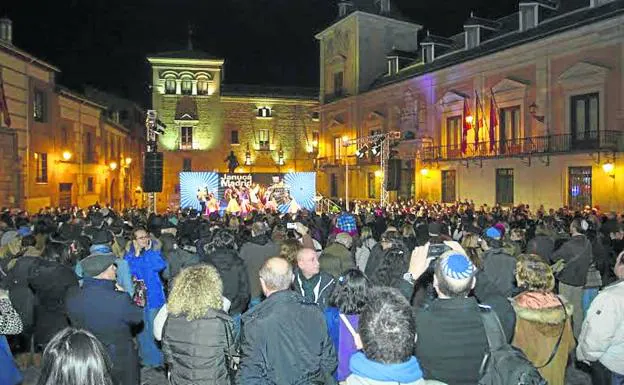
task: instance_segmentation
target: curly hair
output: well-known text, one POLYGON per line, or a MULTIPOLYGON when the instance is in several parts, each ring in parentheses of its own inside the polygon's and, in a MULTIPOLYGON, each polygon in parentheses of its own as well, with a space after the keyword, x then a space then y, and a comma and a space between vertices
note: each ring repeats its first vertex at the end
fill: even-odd
POLYGON ((280 254, 279 256, 285 259, 294 266, 296 263, 296 256, 299 251, 303 248, 302 244, 298 240, 292 239, 287 239, 282 242, 280 246, 280 254))
POLYGON ((543 258, 535 254, 522 254, 518 256, 516 266, 516 279, 519 285, 531 291, 552 292, 555 286, 555 278, 551 267, 547 264, 543 258))
POLYGON ((368 292, 371 286, 369 280, 364 273, 357 269, 348 269, 337 279, 337 283, 329 298, 329 305, 339 309, 340 313, 345 314, 360 314, 367 301, 368 292))
POLYGON ((177 316, 185 315, 188 321, 196 320, 204 317, 209 309, 221 309, 223 305, 222 298, 223 284, 218 272, 214 266, 203 264, 183 269, 176 277, 174 281, 172 290, 167 304, 168 312, 177 316))

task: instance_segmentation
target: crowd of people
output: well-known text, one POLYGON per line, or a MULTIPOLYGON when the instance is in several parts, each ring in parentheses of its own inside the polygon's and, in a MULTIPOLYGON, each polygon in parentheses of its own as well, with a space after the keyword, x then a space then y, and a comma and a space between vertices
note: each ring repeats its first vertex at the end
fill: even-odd
POLYGON ((242 216, 184 210, 156 215, 138 208, 120 212, 98 205, 84 209, 44 209, 36 213, 5 209, 0 213, 0 384, 20 384, 20 367, 34 365, 40 368, 39 385, 142 385, 140 367, 163 373, 171 384, 409 384, 564 384, 570 371, 583 370, 590 373, 594 385, 623 385, 624 377, 624 218, 612 212, 602 213, 598 208, 546 210, 522 205, 512 208, 478 206, 469 201, 446 205, 410 200, 384 208, 361 202, 337 213, 252 211, 242 216), (514 354, 527 365, 508 368, 507 381, 493 381, 490 369, 502 350, 493 346, 494 340, 514 354), (522 368, 522 378, 509 379, 522 368))

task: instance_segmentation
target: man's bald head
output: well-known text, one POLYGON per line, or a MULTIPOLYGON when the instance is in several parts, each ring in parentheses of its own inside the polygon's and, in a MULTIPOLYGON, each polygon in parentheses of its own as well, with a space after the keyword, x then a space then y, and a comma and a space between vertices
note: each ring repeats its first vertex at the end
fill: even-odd
POLYGON ((279 257, 274 257, 267 260, 263 265, 259 272, 259 276, 263 287, 267 296, 274 292, 288 289, 292 283, 294 276, 292 266, 286 259, 279 257))

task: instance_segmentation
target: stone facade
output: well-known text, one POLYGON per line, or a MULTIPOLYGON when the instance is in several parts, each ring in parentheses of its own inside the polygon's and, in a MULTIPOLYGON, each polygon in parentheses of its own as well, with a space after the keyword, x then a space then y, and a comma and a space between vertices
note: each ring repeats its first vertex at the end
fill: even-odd
POLYGON ((235 172, 276 173, 294 171, 313 171, 318 144, 313 143, 318 136, 318 121, 314 118, 318 105, 317 94, 313 91, 288 88, 279 89, 263 87, 241 86, 228 87, 220 82, 223 60, 213 58, 204 53, 196 51, 178 51, 151 56, 147 59, 152 63, 153 85, 152 104, 160 119, 166 126, 165 132, 158 138, 158 149, 164 153, 163 182, 163 193, 157 195, 157 206, 159 210, 179 206, 179 173, 183 171, 227 171, 226 159, 232 150, 240 163, 235 172), (267 116, 262 116, 263 109, 267 116))
MULTIPOLYGON (((441 201, 471 199, 478 203, 511 205, 522 203, 549 208, 590 204, 606 209, 624 210, 624 201, 616 198, 624 193, 623 151, 624 113, 624 9, 621 3, 613 2, 599 6, 588 1, 586 5, 575 10, 558 9, 558 30, 551 29, 548 19, 540 20, 539 38, 524 40, 532 31, 517 31, 518 13, 486 25, 496 25, 511 29, 471 50, 463 47, 464 33, 446 40, 429 38, 425 42, 450 41, 457 46, 449 47, 431 62, 415 61, 393 74, 387 73, 378 77, 371 86, 354 94, 326 100, 320 105, 321 135, 320 163, 324 170, 317 183, 320 192, 337 198, 344 197, 344 149, 337 150, 334 141, 338 137, 361 138, 374 132, 401 131, 405 139, 397 149, 406 173, 412 174, 413 186, 402 186, 402 192, 413 191, 412 197, 441 201), (474 123, 467 133, 466 152, 460 150, 464 102, 469 106, 472 118, 476 118, 476 93, 482 102, 478 112, 484 117, 477 141, 474 123), (498 124, 494 130, 493 145, 490 149, 490 102, 494 99, 498 124)), ((350 199, 370 199, 371 183, 378 185, 380 180, 369 177, 380 165, 350 157, 350 199)), ((355 12, 318 35, 323 48, 324 38, 362 12, 355 12)), ((321 49, 321 68, 330 64, 321 49)), ((373 61, 386 63, 385 55, 378 55, 373 61)), ((356 147, 351 145, 347 154, 354 154, 356 147)))

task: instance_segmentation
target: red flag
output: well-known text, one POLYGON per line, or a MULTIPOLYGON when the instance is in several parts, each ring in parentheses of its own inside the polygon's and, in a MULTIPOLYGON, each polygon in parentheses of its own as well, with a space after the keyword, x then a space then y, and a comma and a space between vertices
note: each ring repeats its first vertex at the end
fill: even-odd
POLYGON ((2 73, 0 71, 0 112, 3 116, 4 118, 4 122, 7 127, 10 127, 11 123, 9 112, 3 85, 2 73))
POLYGON ((479 142, 479 131, 482 123, 480 113, 479 115, 480 107, 480 102, 478 93, 475 89, 475 120, 474 125, 475 123, 475 129, 474 133, 475 137, 475 144, 476 146, 479 142))
POLYGON ((496 128, 498 125, 498 108, 495 99, 493 91, 491 89, 490 110, 490 125, 489 129, 490 145, 490 152, 494 152, 495 148, 495 141, 496 143, 495 136, 496 128))
POLYGON ((468 105, 467 98, 464 98, 463 115, 463 128, 462 133, 461 150, 462 154, 465 154, 467 149, 467 134, 471 127, 471 122, 469 122, 469 117, 471 117, 471 113, 470 109, 468 105))

